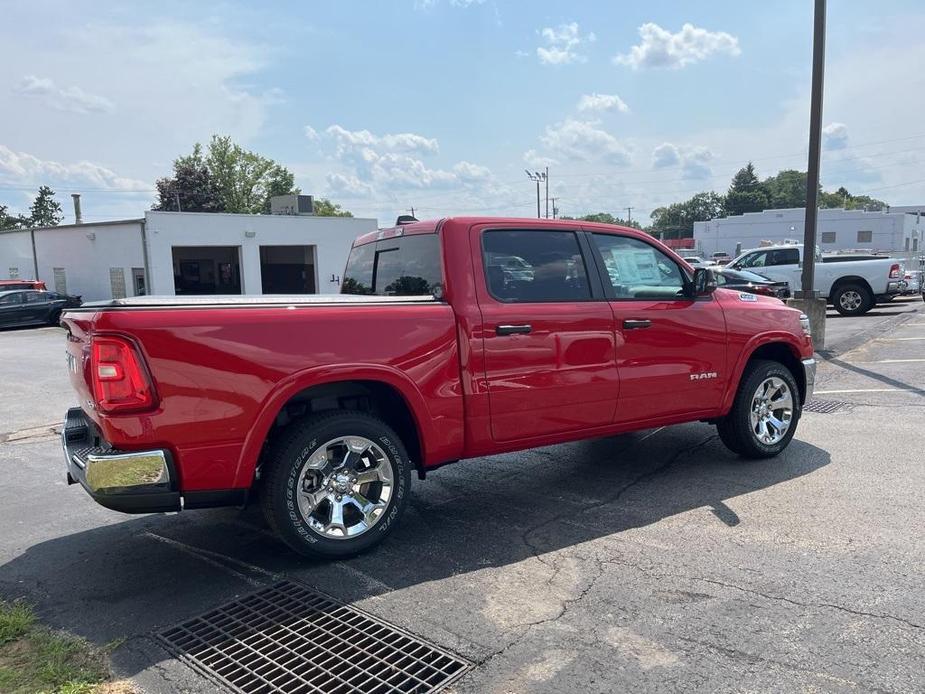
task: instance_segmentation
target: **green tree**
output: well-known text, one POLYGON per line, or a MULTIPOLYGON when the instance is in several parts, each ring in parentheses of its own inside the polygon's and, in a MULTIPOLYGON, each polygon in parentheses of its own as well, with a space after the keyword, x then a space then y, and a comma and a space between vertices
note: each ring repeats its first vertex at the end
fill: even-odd
POLYGON ((218 189, 221 207, 225 212, 255 214, 269 211, 269 199, 274 195, 299 193, 293 186, 294 178, 289 171, 272 160, 240 147, 227 136, 213 136, 209 144, 206 159, 206 165, 218 189))
POLYGON ((55 192, 48 186, 43 185, 39 189, 38 193, 30 208, 30 215, 25 224, 30 227, 46 227, 57 226, 62 221, 64 217, 60 203, 55 200, 55 192))
POLYGON ((193 212, 224 212, 218 188, 203 158, 201 145, 197 143, 191 155, 179 158, 174 161, 174 177, 157 179, 158 202, 152 207, 156 210, 175 211, 179 210, 193 212))
POLYGON ((313 206, 314 214, 318 216, 347 217, 353 217, 352 213, 341 208, 341 205, 333 203, 329 200, 325 198, 317 198, 313 200, 313 206))
POLYGON ((769 199, 769 209, 776 209, 806 207, 806 195, 807 173, 795 170, 783 170, 774 176, 766 179, 762 182, 762 186, 769 199))
POLYGON ((21 215, 13 215, 8 213, 8 207, 0 204, 0 230, 6 230, 22 228, 26 220, 21 215))
POLYGON ((725 200, 725 210, 727 215, 737 215, 749 212, 756 212, 768 208, 768 196, 757 176, 752 162, 748 162, 748 164, 737 172, 733 178, 725 200))
POLYGON ((693 231, 693 223, 697 221, 705 221, 724 216, 725 212, 725 197, 711 191, 697 194, 685 201, 654 209, 650 216, 653 222, 649 230, 651 233, 669 232, 675 231, 679 237, 690 236, 693 231))

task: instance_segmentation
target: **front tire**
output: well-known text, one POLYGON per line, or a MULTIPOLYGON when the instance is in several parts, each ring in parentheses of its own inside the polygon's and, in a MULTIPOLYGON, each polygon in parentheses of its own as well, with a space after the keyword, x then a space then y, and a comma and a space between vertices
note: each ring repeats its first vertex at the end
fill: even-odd
POLYGON ((316 416, 289 426, 271 449, 261 494, 264 513, 269 524, 285 543, 298 553, 308 556, 347 557, 366 551, 381 542, 392 530, 404 510, 410 489, 412 465, 401 441, 394 431, 378 418, 362 412, 338 411, 316 416))
POLYGON ((843 284, 837 288, 833 295, 832 300, 835 310, 840 314, 844 316, 858 316, 866 313, 874 306, 874 298, 868 288, 860 284, 843 284))
POLYGON ((750 363, 743 374, 731 411, 717 423, 718 434, 727 448, 745 458, 758 459, 773 457, 785 449, 794 435, 801 413, 799 390, 792 374, 788 368, 779 362, 763 360, 756 360, 750 363))

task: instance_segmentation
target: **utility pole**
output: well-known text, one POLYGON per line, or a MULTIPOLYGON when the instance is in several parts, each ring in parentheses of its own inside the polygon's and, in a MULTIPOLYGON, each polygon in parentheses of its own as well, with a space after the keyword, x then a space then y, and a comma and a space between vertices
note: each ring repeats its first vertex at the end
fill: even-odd
POLYGON ((627 222, 631 222, 632 221, 631 212, 633 208, 634 207, 627 207, 623 209, 626 209, 628 214, 627 218, 627 222))
POLYGON ((178 190, 175 190, 175 199, 177 207, 178 212, 182 211, 180 201, 179 194, 178 190))
POLYGON ((807 187, 801 281, 801 291, 796 293, 794 304, 809 316, 814 344, 817 350, 823 348, 825 332, 825 304, 814 289, 815 255, 817 232, 819 171, 820 167, 825 47, 826 0, 814 0, 814 24, 809 146, 807 173, 807 187))
POLYGON ((540 182, 546 180, 548 174, 537 172, 531 172, 525 169, 528 178, 532 181, 536 181, 537 205, 537 219, 542 218, 541 211, 540 182))
POLYGON ((545 218, 549 220, 549 168, 550 167, 546 166, 544 175, 545 185, 545 203, 546 201, 545 210, 545 218))
POLYGON ((552 206, 553 215, 553 219, 557 219, 558 217, 558 208, 556 205, 556 203, 559 198, 553 197, 552 199, 551 197, 553 208, 552 206))
POLYGON ((416 218, 415 215, 415 211, 413 206, 411 206, 409 210, 406 210, 410 212, 411 216, 416 218))

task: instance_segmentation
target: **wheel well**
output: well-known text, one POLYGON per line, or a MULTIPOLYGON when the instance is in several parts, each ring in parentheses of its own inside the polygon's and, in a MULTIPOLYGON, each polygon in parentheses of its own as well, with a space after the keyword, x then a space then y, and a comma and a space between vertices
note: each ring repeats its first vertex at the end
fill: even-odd
POLYGON ((423 452, 418 429, 411 409, 399 391, 392 386, 381 382, 359 380, 322 384, 302 390, 284 404, 277 415, 263 448, 267 450, 268 446, 284 428, 293 422, 318 413, 341 409, 368 412, 383 420, 398 434, 419 474, 423 471, 423 452))
POLYGON ((806 390, 805 374, 801 360, 793 351, 790 346, 784 343, 778 342, 761 345, 749 356, 749 363, 755 360, 768 360, 780 363, 787 367, 793 376, 799 388, 801 402, 805 402, 806 390))
POLYGON ((862 286, 873 296, 874 293, 869 283, 865 278, 858 276, 846 276, 838 279, 832 286, 829 299, 833 299, 838 289, 846 284, 858 284, 862 286))

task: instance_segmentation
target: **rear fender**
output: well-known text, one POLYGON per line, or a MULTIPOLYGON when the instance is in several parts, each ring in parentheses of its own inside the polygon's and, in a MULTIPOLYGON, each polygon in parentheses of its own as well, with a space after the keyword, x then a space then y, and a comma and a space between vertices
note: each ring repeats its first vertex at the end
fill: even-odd
POLYGON ((280 382, 263 404, 254 425, 245 439, 235 476, 235 487, 251 487, 260 453, 275 421, 284 406, 298 393, 314 386, 349 381, 376 381, 392 387, 404 398, 414 419, 423 460, 427 460, 427 442, 433 440, 432 419, 424 398, 413 382, 403 373, 390 367, 381 365, 351 365, 347 364, 318 367, 299 372, 280 382))

